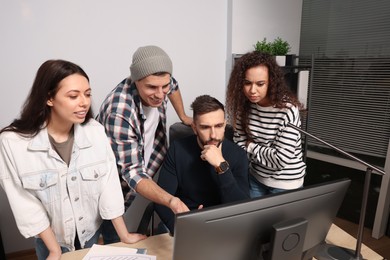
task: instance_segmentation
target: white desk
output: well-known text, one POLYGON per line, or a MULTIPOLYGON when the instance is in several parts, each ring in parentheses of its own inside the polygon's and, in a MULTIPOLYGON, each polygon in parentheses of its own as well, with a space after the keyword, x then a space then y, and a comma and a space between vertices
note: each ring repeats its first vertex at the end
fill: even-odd
MULTIPOLYGON (((156 255, 158 260, 172 260, 173 244, 173 238, 167 234, 163 234, 161 235, 151 236, 146 239, 134 244, 129 245, 122 243, 116 243, 111 245, 117 246, 139 248, 147 248, 147 253, 150 255, 156 255)), ((327 243, 355 250, 356 246, 356 239, 343 230, 337 226, 333 224, 328 234, 326 239, 327 243)), ((85 256, 89 249, 84 249, 77 251, 66 253, 62 255, 61 260, 74 260, 81 259, 85 256)), ((384 258, 363 244, 361 249, 361 253, 365 259, 374 260, 383 260, 384 258)))

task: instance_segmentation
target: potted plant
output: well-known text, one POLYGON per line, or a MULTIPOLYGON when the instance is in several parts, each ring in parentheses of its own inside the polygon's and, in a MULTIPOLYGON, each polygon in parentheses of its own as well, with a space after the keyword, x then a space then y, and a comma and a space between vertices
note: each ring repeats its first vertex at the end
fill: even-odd
POLYGON ((254 46, 254 49, 257 51, 268 53, 274 56, 275 56, 277 62, 279 66, 285 66, 286 64, 286 56, 290 50, 290 46, 288 42, 284 40, 279 37, 278 37, 272 42, 267 42, 266 38, 265 37, 262 41, 258 41, 254 46))
POLYGON ((287 55, 290 50, 290 46, 288 42, 284 40, 283 40, 279 37, 277 37, 272 43, 272 54, 274 55, 279 66, 286 66, 287 55))

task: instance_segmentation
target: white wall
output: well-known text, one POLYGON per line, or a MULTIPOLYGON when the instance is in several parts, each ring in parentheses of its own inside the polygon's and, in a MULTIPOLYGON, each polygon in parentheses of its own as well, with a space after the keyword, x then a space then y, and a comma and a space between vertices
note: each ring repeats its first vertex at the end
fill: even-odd
POLYGON ((291 46, 290 54, 299 54, 299 49, 300 29, 302 9, 302 0, 233 0, 232 8, 233 12, 232 19, 232 53, 239 54, 254 50, 253 46, 257 41, 261 41, 264 37, 268 40, 271 41, 278 37, 288 41, 291 46))
MULTIPOLYGON (((189 106, 195 97, 201 94, 210 94, 224 102, 226 81, 230 70, 232 53, 241 53, 251 50, 254 43, 264 37, 271 39, 279 36, 291 42, 294 53, 298 53, 301 10, 302 0, 285 1, 281 0, 199 0, 193 1, 173 0, 159 1, 145 0, 141 1, 127 0, 106 1, 84 0, 70 0, 66 1, 54 0, 0 0, 0 35, 1 39, 0 54, 0 88, 3 92, 0 96, 0 127, 8 125, 18 114, 31 86, 38 67, 47 59, 66 59, 81 65, 90 77, 94 103, 95 113, 106 94, 124 78, 128 76, 132 53, 140 46, 152 44, 159 45, 170 55, 174 65, 173 73, 180 85, 186 112, 191 115, 189 106)), ((4 192, 0 191, 0 228, 3 238, 6 253, 22 250, 33 247, 32 240, 25 240, 18 232, 4 192)), ((168 113, 168 125, 179 120, 170 105, 168 113)))
MULTIPOLYGON (((7 94, 0 97, 0 111, 8 111, 0 115, 0 127, 5 126, 17 115, 31 85, 38 67, 46 60, 60 58, 72 61, 82 66, 90 77, 93 90, 94 108, 98 108, 105 95, 124 78, 128 76, 132 53, 140 46, 151 44, 159 45, 170 55, 174 65, 174 76, 179 80, 187 111, 190 114, 189 105, 193 98, 207 90, 212 95, 223 99, 224 91, 224 68, 226 52, 226 12, 227 4, 222 0, 213 1, 211 6, 207 0, 193 1, 181 1, 177 0, 157 1, 148 0, 140 1, 118 0, 113 2, 88 0, 52 1, 45 0, 27 1, 18 0, 12 1, 0 0, 0 31, 1 35, 0 62, 1 71, 0 86, 5 89, 7 94)), ((179 119, 167 116, 174 121, 179 119)))

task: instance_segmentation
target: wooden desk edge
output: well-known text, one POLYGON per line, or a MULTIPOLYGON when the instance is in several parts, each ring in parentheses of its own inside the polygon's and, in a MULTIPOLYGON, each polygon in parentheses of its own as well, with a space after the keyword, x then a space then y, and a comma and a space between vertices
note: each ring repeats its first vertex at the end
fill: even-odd
MULTIPOLYGON (((147 248, 147 254, 152 255, 156 255, 159 260, 172 259, 173 245, 173 239, 167 234, 160 234, 162 235, 151 236, 146 239, 136 243, 130 245, 122 243, 116 243, 111 246, 118 246, 136 248, 147 248)), ((326 238, 327 243, 336 245, 342 247, 348 248, 354 250, 356 249, 356 239, 340 228, 333 223, 326 238)), ((363 244, 361 249, 361 253, 365 259, 376 260, 381 260, 385 259, 374 251, 363 244)), ((72 252, 66 253, 62 255, 61 260, 67 260, 82 259, 87 253, 89 249, 85 249, 72 252)))

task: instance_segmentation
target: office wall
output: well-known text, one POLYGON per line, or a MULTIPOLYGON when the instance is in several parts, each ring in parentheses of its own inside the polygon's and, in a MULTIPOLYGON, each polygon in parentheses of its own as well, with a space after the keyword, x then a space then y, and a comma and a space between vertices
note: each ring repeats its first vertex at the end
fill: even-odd
MULTIPOLYGON (((141 45, 155 44, 161 46, 172 58, 174 65, 174 75, 179 81, 183 94, 187 112, 190 113, 189 104, 194 96, 202 93, 206 90, 219 98, 223 98, 224 74, 224 65, 226 53, 226 1, 221 0, 213 1, 211 5, 207 0, 193 1, 168 0, 164 1, 134 1, 118 0, 113 2, 88 0, 52 1, 45 0, 29 1, 18 0, 12 1, 1 0, 0 9, 0 30, 2 41, 0 51, 0 64, 1 70, 0 85, 8 93, 0 96, 0 109, 7 112, 0 115, 0 127, 8 124, 17 114, 22 103, 25 99, 39 65, 47 59, 68 59, 82 66, 90 76, 95 110, 109 91, 124 78, 128 76, 132 53, 141 45)), ((174 122, 178 119, 170 117, 174 122)))
POLYGON ((238 54, 253 50, 253 46, 257 41, 261 41, 264 37, 270 41, 274 40, 276 37, 280 37, 290 43, 291 47, 290 53, 299 54, 299 47, 300 29, 302 9, 302 0, 233 0, 232 5, 232 39, 231 37, 232 53, 238 54))
MULTIPOLYGON (((0 127, 7 125, 17 116, 31 86, 37 69, 46 59, 66 59, 81 65, 90 76, 93 93, 93 107, 96 111, 107 93, 128 74, 132 54, 139 46, 153 44, 161 46, 172 58, 174 65, 173 74, 178 79, 183 97, 186 113, 191 114, 189 106, 195 96, 208 93, 224 101, 226 81, 230 70, 232 53, 240 53, 250 50, 256 41, 265 37, 273 39, 276 35, 290 41, 294 51, 299 45, 299 29, 301 10, 301 0, 284 1, 280 0, 216 0, 210 1, 204 0, 190 1, 174 0, 158 1, 146 0, 142 1, 120 0, 113 1, 75 0, 62 1, 38 0, 0 0, 0 88, 2 92, 0 96, 0 127), (271 15, 278 9, 278 18, 271 15)), ((25 240, 18 232, 4 192, 0 188, 0 229, 2 233, 6 253, 32 248, 33 244, 31 239, 25 240)), ((179 120, 173 109, 169 105, 168 116, 168 125, 179 120)))
POLYGON ((300 30, 302 11, 302 0, 291 0, 287 1, 283 0, 228 0, 228 20, 227 49, 226 72, 225 78, 227 82, 232 66, 232 54, 242 54, 254 50, 254 46, 257 41, 261 41, 265 38, 269 41, 273 41, 275 38, 280 37, 289 42, 291 47, 290 54, 299 54, 300 36, 300 30))

